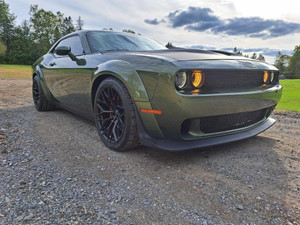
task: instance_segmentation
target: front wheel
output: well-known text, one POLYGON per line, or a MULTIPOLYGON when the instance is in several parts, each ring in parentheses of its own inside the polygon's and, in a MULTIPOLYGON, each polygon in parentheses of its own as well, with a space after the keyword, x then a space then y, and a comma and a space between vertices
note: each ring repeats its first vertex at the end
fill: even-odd
POLYGON ((140 145, 139 143, 136 118, 134 104, 125 85, 119 80, 115 78, 107 78, 100 84, 97 90, 94 103, 94 108, 95 120, 98 132, 101 139, 106 146, 113 150, 118 151, 124 151, 132 149, 140 145))

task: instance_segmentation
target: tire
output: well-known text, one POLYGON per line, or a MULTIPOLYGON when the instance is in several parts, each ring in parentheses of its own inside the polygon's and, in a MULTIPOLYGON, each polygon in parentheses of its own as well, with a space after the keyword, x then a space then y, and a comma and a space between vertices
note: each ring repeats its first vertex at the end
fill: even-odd
POLYGON ((38 111, 49 111, 54 109, 54 105, 49 102, 46 98, 41 86, 40 81, 38 76, 34 76, 33 80, 32 89, 33 102, 35 107, 38 111))
POLYGON ((94 111, 96 126, 100 137, 103 143, 109 148, 116 151, 126 151, 135 148, 139 146, 139 142, 136 117, 134 104, 128 91, 124 84, 119 80, 115 78, 107 78, 100 84, 98 88, 95 96, 94 107, 94 111))

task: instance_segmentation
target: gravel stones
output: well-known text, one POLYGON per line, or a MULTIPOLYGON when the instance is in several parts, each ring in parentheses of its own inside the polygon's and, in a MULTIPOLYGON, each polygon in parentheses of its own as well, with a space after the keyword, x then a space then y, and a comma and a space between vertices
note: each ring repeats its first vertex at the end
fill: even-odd
POLYGON ((21 87, 17 81, 15 89, 0 90, 0 101, 5 101, 6 106, 0 109, 0 134, 7 137, 0 140, 0 224, 137 224, 198 224, 203 225, 226 224, 299 224, 300 207, 299 206, 300 118, 299 114, 276 112, 273 116, 279 121, 272 128, 256 137, 239 142, 192 151, 175 153, 160 151, 143 147, 126 153, 116 153, 106 148, 101 142, 93 123, 62 110, 42 113, 36 111, 31 103, 30 81, 24 81, 21 87), (15 96, 16 90, 24 94, 23 99, 15 96))

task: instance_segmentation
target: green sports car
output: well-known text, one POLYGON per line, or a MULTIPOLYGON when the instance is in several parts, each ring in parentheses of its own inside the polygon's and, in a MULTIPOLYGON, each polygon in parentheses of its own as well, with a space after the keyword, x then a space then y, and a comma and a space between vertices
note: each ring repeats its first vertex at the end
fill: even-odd
POLYGON ((32 87, 34 104, 37 110, 45 111, 60 107, 95 121, 99 135, 104 144, 115 151, 124 151, 143 145, 171 151, 193 149, 235 141, 257 135, 272 126, 276 120, 269 117, 281 97, 282 88, 279 84, 278 71, 275 67, 265 63, 245 58, 231 53, 219 51, 209 51, 177 48, 169 49, 154 41, 141 36, 107 31, 88 31, 84 30, 70 34, 62 38, 43 56, 33 66, 33 83, 32 87))

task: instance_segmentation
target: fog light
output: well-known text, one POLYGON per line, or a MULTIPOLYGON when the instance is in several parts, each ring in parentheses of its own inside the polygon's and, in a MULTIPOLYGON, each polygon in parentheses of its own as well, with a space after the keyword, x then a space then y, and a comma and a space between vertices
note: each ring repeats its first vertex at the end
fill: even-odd
POLYGON ((264 83, 267 83, 269 77, 269 73, 266 71, 264 71, 263 80, 264 83))
POLYGON ((186 85, 187 81, 187 74, 184 72, 178 72, 176 75, 175 82, 177 87, 181 89, 182 88, 186 85))
POLYGON ((202 86, 204 81, 204 76, 203 72, 198 70, 194 70, 192 74, 192 83, 195 88, 198 88, 202 86))

